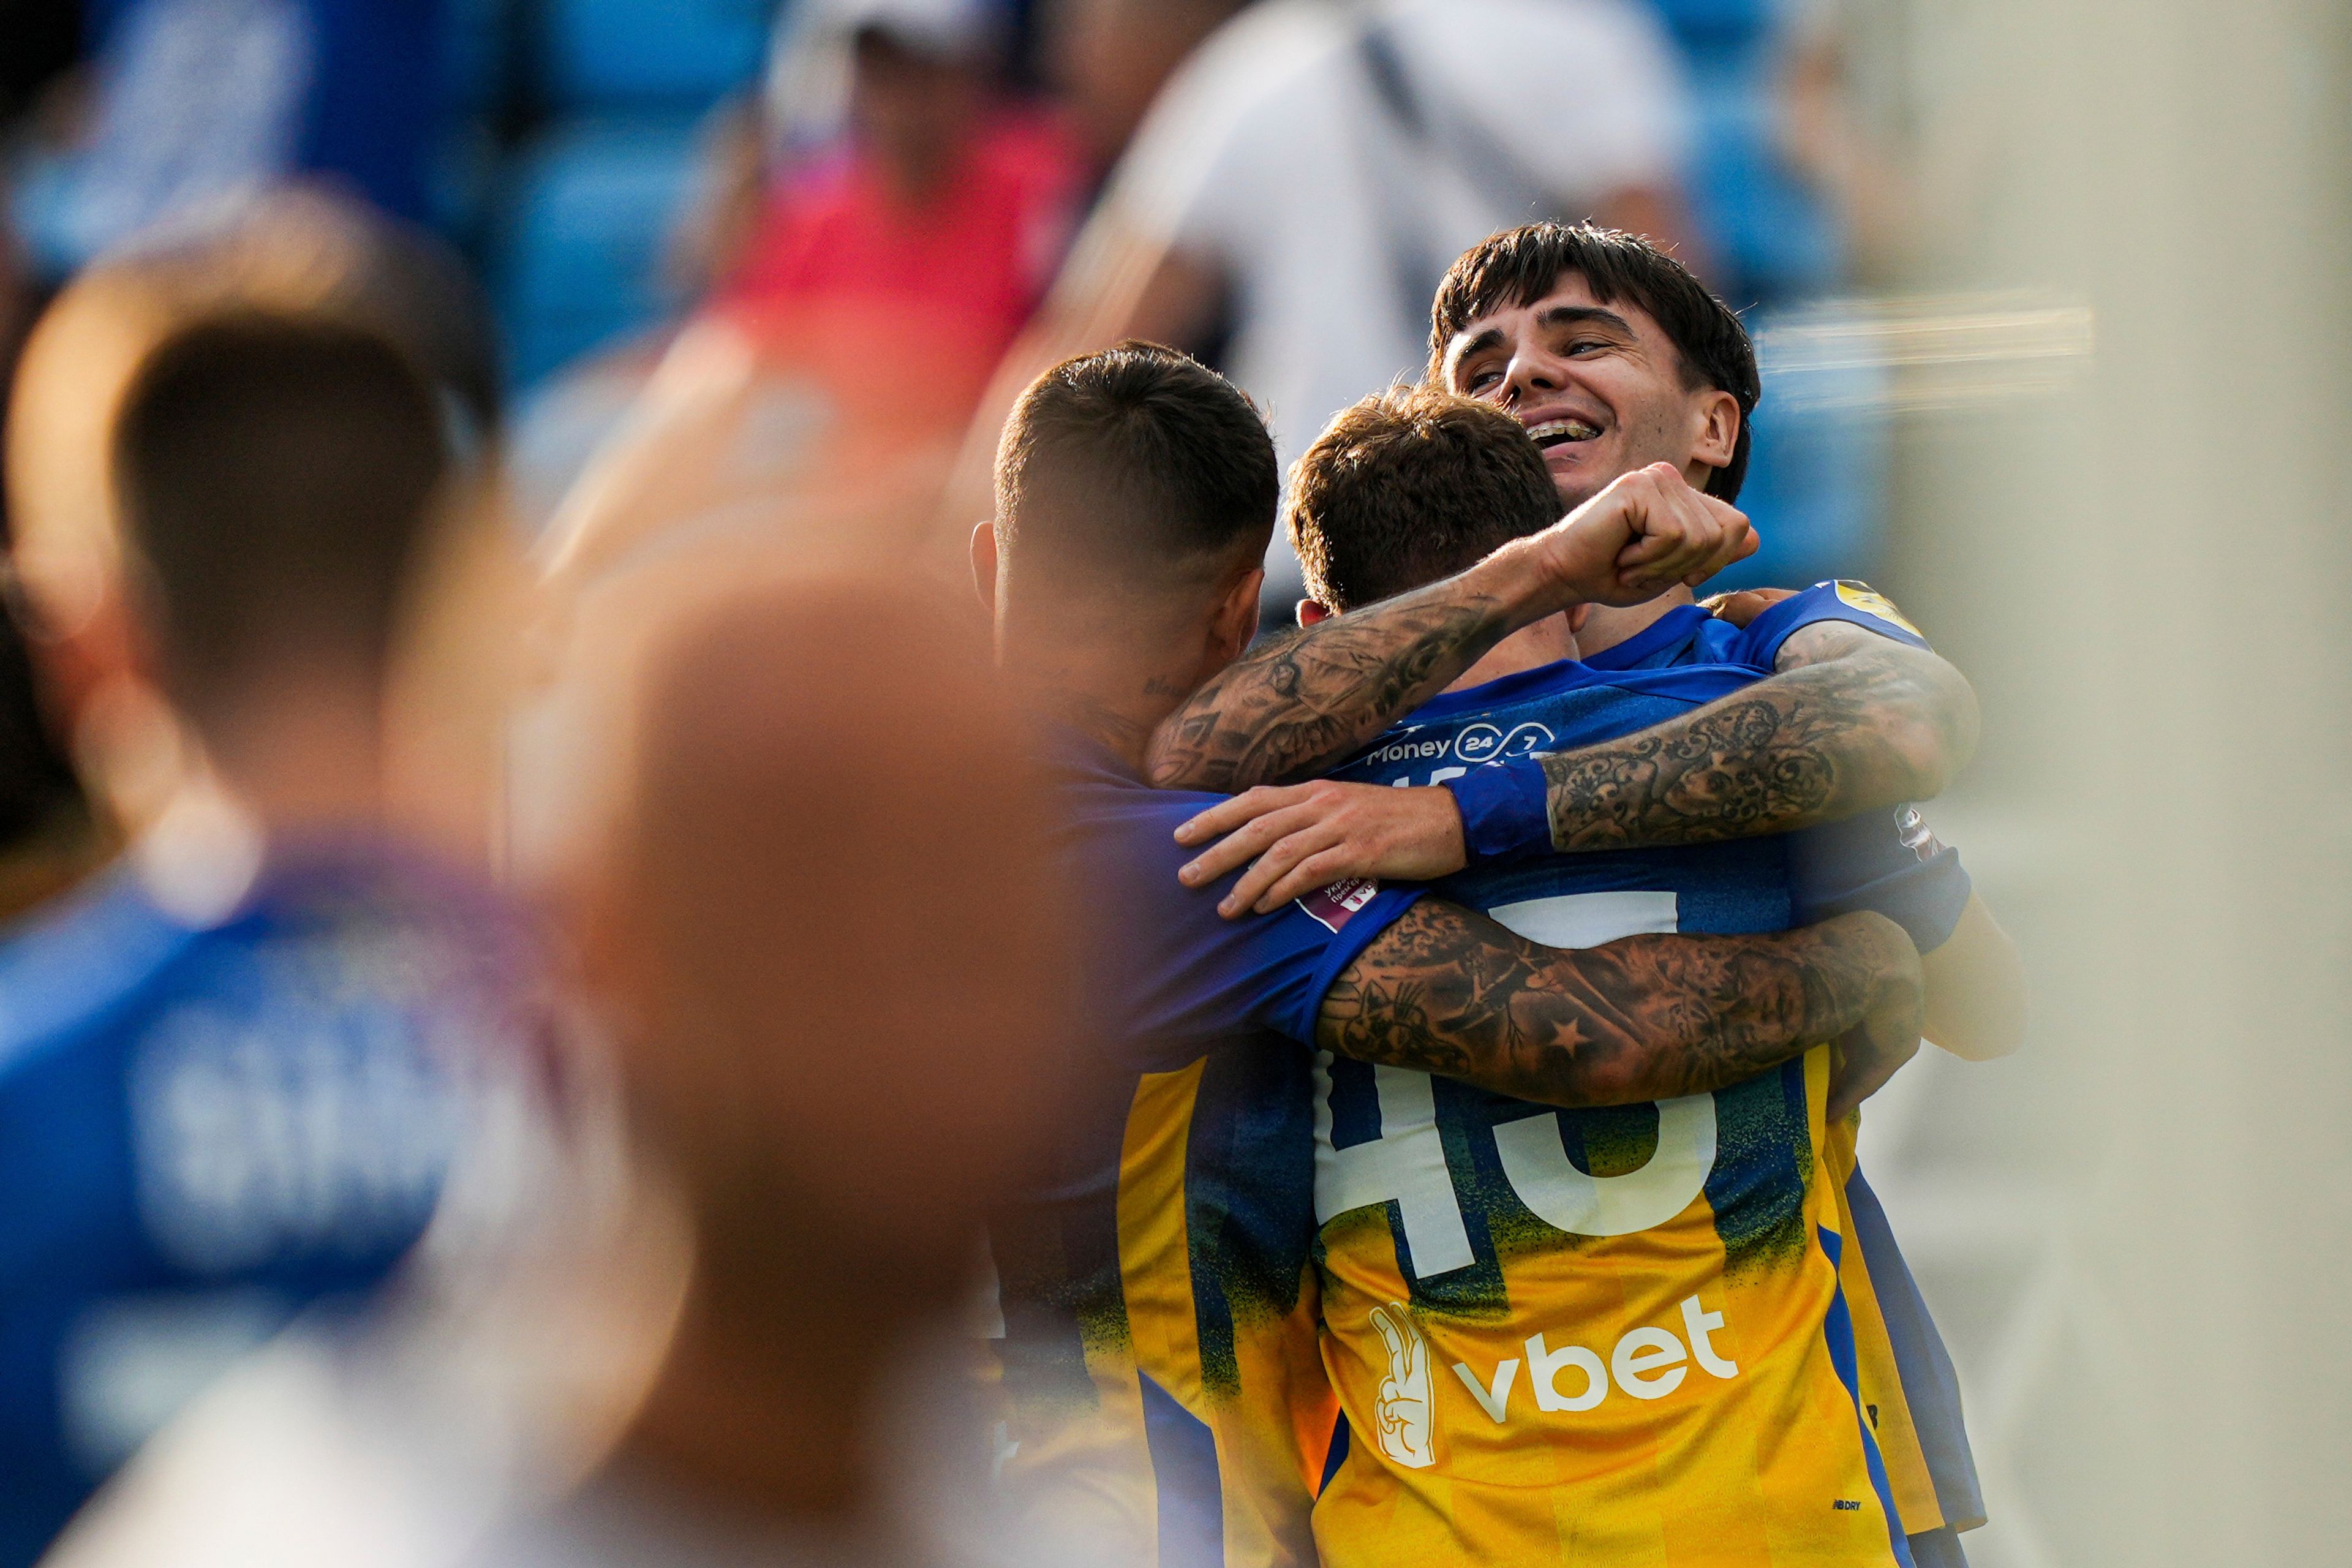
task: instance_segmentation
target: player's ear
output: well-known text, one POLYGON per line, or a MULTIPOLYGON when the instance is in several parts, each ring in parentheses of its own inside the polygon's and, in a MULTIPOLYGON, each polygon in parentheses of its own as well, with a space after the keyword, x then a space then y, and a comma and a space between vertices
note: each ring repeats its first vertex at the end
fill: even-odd
POLYGON ((1296 617, 1298 625, 1303 627, 1309 627, 1333 616, 1337 612, 1311 598, 1302 598, 1296 605, 1296 617))
POLYGON ((1208 654, 1211 674, 1239 656, 1255 636, 1258 622, 1259 602, 1265 574, 1262 567, 1254 567, 1237 576, 1219 602, 1210 627, 1208 654))
POLYGON ((1718 389, 1709 389, 1701 395, 1694 412, 1696 426, 1691 460, 1714 469, 1729 466, 1736 448, 1741 417, 1737 399, 1730 393, 1718 389))
POLYGON ((996 607, 996 585, 998 572, 998 552, 992 520, 983 520, 975 526, 970 541, 970 557, 975 587, 983 609, 992 616, 996 607))

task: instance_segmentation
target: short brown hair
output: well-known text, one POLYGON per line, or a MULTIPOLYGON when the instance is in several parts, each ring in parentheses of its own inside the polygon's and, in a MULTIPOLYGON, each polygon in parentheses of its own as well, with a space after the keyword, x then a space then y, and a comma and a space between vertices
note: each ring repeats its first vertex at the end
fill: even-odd
POLYGON ((1214 569, 1232 560, 1261 558, 1272 534, 1279 497, 1279 469, 1267 427, 1248 398, 1227 380, 1179 352, 1154 344, 1131 341, 1098 353, 1070 359, 1045 373, 1024 393, 1003 430, 996 460, 997 541, 1001 554, 1145 588, 1164 584, 1175 574, 1214 569))
POLYGON ((1602 305, 1627 300, 1656 321, 1675 349, 1686 387, 1708 386, 1731 394, 1740 411, 1739 427, 1730 462, 1710 473, 1705 491, 1727 502, 1736 500, 1749 462, 1752 414, 1761 393, 1753 345, 1738 317, 1684 265, 1640 236, 1591 225, 1545 221, 1495 234, 1456 258, 1441 284, 1433 307, 1428 380, 1441 383, 1447 346, 1469 324, 1499 310, 1530 305, 1553 291, 1564 273, 1577 273, 1602 305))
POLYGON ((1312 596, 1332 609, 1345 611, 1407 592, 1470 566, 1506 542, 1550 526, 1560 507, 1542 453, 1515 418, 1496 408, 1434 387, 1398 387, 1355 404, 1334 420, 1295 465, 1287 528, 1312 596))
POLYGON ((147 360, 126 395, 116 432, 114 458, 129 537, 143 564, 160 616, 167 687, 197 711, 233 682, 267 671, 294 646, 333 647, 367 668, 381 669, 393 638, 396 611, 419 560, 450 465, 438 406, 426 379, 392 343, 353 326, 257 312, 197 322, 167 338, 147 360))

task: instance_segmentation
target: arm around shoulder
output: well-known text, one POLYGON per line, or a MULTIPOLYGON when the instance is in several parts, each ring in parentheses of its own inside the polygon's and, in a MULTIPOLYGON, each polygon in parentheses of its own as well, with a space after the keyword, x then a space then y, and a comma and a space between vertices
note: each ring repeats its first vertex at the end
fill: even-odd
POLYGON ((1717 1089, 1855 1030, 1916 1047, 1922 985, 1918 956, 1899 926, 1877 914, 1847 915, 1797 931, 1752 936, 1642 935, 1580 951, 1549 948, 1519 937, 1488 917, 1442 900, 1423 898, 1365 948, 1324 994, 1315 1043, 1339 1056, 1429 1071, 1524 1100, 1566 1107, 1642 1102, 1717 1089))

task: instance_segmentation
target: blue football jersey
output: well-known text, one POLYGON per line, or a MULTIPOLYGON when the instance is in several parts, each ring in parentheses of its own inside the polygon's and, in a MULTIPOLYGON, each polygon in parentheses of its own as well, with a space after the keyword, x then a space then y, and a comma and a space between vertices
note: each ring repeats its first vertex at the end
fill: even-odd
POLYGON ((31 1564, 97 1485, 188 1397, 306 1305, 362 1293, 383 1279, 427 1226, 454 1147, 454 1064, 479 1059, 507 1022, 520 939, 486 897, 382 852, 350 848, 278 858, 221 923, 194 927, 163 912, 129 868, 119 868, 17 927, 0 946, 0 1565, 31 1564))

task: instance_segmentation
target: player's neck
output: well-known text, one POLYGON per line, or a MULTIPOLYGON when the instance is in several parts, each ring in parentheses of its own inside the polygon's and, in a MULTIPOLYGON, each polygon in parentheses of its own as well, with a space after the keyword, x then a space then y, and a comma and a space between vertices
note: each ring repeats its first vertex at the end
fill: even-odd
POLYGON ((1152 731, 1201 684, 1194 660, 1156 655, 1149 638, 1135 637, 1131 628, 1126 634, 1107 629, 1102 636, 1085 639, 1039 637, 1006 644, 1005 664, 1046 716, 1081 730, 1130 765, 1141 768, 1152 731))
POLYGON ((256 820, 267 838, 304 836, 381 822, 383 814, 383 737, 376 694, 368 679, 323 669, 312 675, 295 674, 267 690, 224 701, 207 714, 201 727, 205 754, 225 789, 256 820))
POLYGON ((1590 658, 1635 637, 1675 608, 1696 603, 1696 595, 1689 587, 1678 584, 1643 605, 1627 607, 1593 605, 1576 632, 1580 658, 1590 658))
POLYGON ((1498 643, 1446 689, 1450 691, 1466 689, 1507 676, 1580 656, 1580 638, 1570 631, 1566 613, 1545 617, 1510 635, 1498 643))

